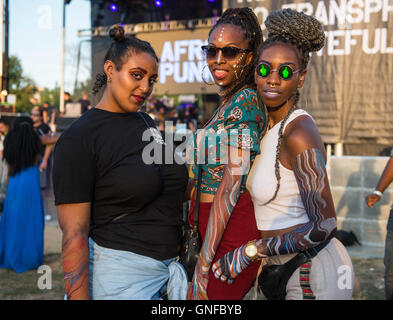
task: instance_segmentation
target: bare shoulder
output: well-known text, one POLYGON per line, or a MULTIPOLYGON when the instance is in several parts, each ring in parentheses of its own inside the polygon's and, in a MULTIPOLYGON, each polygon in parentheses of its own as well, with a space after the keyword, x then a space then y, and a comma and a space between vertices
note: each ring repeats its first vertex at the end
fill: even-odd
POLYGON ((306 115, 301 115, 296 118, 288 124, 285 130, 283 138, 283 143, 291 159, 294 160, 297 155, 305 151, 305 150, 315 148, 320 150, 326 162, 326 154, 323 142, 316 124, 310 116, 306 115))

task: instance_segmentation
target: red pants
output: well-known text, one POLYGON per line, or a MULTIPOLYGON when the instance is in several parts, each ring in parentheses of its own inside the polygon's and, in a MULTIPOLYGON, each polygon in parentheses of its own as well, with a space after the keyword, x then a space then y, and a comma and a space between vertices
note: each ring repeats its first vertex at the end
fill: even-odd
MULTIPOLYGON (((251 198, 248 192, 240 195, 239 199, 232 213, 214 258, 213 263, 225 254, 243 245, 252 240, 260 238, 259 232, 256 225, 254 210, 251 198)), ((210 300, 242 300, 252 287, 255 281, 260 263, 259 260, 251 264, 243 271, 239 275, 231 285, 216 279, 211 269, 209 273, 209 279, 207 293, 210 300)), ((212 203, 200 203, 199 216, 199 229, 201 233, 202 239, 204 239, 211 207, 212 203)), ((192 225, 195 205, 195 199, 192 199, 189 214, 189 220, 192 225)))

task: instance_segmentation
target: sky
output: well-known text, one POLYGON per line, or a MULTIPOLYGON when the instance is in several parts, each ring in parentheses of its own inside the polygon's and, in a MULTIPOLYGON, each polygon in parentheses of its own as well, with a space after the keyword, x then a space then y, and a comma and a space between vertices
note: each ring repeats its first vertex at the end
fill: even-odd
MULTIPOLYGON (((21 61, 24 74, 34 80, 35 84, 39 87, 53 88, 61 83, 62 17, 63 0, 9 0, 9 55, 16 55, 21 61)), ((76 75, 77 56, 79 43, 83 38, 78 37, 77 30, 90 29, 90 0, 72 0, 70 4, 66 6, 66 44, 65 67, 65 91, 73 92, 76 75)), ((91 77, 90 73, 91 63, 90 42, 83 42, 81 46, 81 60, 78 75, 78 81, 83 81, 91 77)))

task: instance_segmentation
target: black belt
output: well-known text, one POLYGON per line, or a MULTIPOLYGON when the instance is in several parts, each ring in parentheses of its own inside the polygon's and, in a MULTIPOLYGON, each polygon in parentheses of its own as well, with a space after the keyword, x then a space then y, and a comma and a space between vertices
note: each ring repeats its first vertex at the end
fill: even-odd
POLYGON ((297 268, 304 264, 311 259, 317 255, 330 241, 330 239, 322 242, 318 245, 314 247, 300 252, 294 257, 285 263, 281 265, 267 265, 263 266, 262 271, 258 278, 258 283, 260 288, 267 299, 272 300, 284 300, 286 295, 286 286, 289 279, 297 268))
POLYGON ((314 247, 310 248, 299 253, 299 254, 303 254, 307 259, 308 260, 316 256, 322 249, 326 247, 326 246, 330 241, 330 239, 329 239, 322 242, 318 245, 314 247))

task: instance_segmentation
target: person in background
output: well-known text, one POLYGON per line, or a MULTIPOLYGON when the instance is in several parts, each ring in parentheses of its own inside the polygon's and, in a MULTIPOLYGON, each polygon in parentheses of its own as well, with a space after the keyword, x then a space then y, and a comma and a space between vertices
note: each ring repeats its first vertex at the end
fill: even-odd
MULTIPOLYGON (((387 226, 387 230, 385 242, 385 251, 384 258, 385 272, 384 276, 385 286, 385 296, 386 300, 393 300, 393 207, 392 207, 389 214, 387 226)), ((393 179, 393 150, 391 155, 376 186, 375 191, 371 194, 366 196, 365 200, 367 205, 371 208, 382 199, 383 194, 386 189, 392 183, 393 179)))
MULTIPOLYGON (((195 143, 198 149, 198 153, 213 161, 207 160, 200 164, 202 172, 200 209, 199 214, 199 228, 203 241, 201 253, 196 266, 190 292, 190 299, 233 300, 243 299, 253 285, 259 266, 256 262, 231 285, 216 279, 211 271, 211 265, 226 253, 251 240, 258 235, 251 198, 245 187, 246 177, 256 155, 260 152, 259 143, 267 126, 267 116, 265 108, 257 97, 254 75, 254 70, 257 60, 257 50, 262 40, 262 32, 259 22, 251 8, 231 8, 226 10, 218 21, 209 32, 208 45, 202 47, 210 71, 222 97, 222 102, 211 119, 195 137, 195 143), (227 132, 227 138, 220 139, 219 143, 212 144, 210 138, 220 137, 221 132, 227 132)), ((191 199, 189 223, 193 223, 196 191, 191 199)), ((198 166, 193 166, 194 178, 198 173, 198 166)))
POLYGON ((9 167, 9 180, 2 215, 0 221, 0 268, 4 268, 11 269, 18 273, 39 268, 43 263, 44 239, 44 211, 42 197, 40 189, 38 164, 40 160, 40 143, 39 138, 33 127, 32 120, 28 117, 21 117, 14 120, 14 122, 4 141, 4 157, 9 167))
POLYGON ((70 93, 65 91, 64 94, 64 110, 65 111, 61 112, 60 113, 61 118, 63 116, 67 113, 67 105, 68 103, 72 103, 74 101, 72 101, 70 93))
POLYGON ((49 104, 48 102, 44 102, 41 109, 42 111, 42 121, 46 124, 48 125, 49 124, 50 116, 50 109, 49 104))
POLYGON ((9 127, 8 121, 7 121, 4 119, 0 118, 0 157, 3 158, 4 140, 7 133, 8 133, 9 127))
POLYGON ((60 227, 63 233, 62 244, 62 254, 65 288, 67 299, 185 299, 187 291, 187 276, 185 270, 176 260, 179 254, 181 241, 182 205, 188 180, 187 166, 174 163, 156 163, 142 153, 148 145, 160 148, 162 158, 169 152, 175 153, 165 144, 153 121, 146 113, 138 112, 151 93, 158 77, 158 59, 150 44, 135 37, 126 37, 123 27, 115 26, 108 32, 113 41, 105 56, 103 66, 104 72, 98 75, 93 90, 93 94, 104 88, 103 96, 97 105, 74 122, 61 136, 55 147, 53 177, 55 199, 60 227), (154 140, 146 141, 143 137, 147 131, 154 140))
POLYGON ((64 92, 64 104, 67 105, 65 104, 73 102, 71 98, 71 94, 68 92, 64 92))
POLYGON ((40 136, 40 142, 45 145, 51 145, 53 146, 58 140, 61 135, 61 133, 59 132, 50 132, 43 136, 40 136))
POLYGON ((88 93, 84 91, 83 93, 82 91, 82 98, 79 100, 78 101, 81 105, 81 112, 82 114, 91 109, 92 107, 90 101, 88 99, 88 93))
MULTIPOLYGON (((50 168, 49 166, 50 162, 49 160, 51 155, 52 147, 51 145, 47 145, 41 144, 41 161, 39 167, 40 172, 43 172, 41 182, 41 188, 44 189, 48 186, 48 180, 50 168)), ((43 112, 41 108, 35 107, 31 113, 31 120, 32 118, 34 128, 39 136, 44 136, 51 133, 50 127, 45 123, 43 121, 43 112)))
POLYGON ((258 92, 268 110, 269 120, 269 129, 261 142, 262 153, 257 156, 248 177, 247 186, 254 204, 255 216, 260 233, 259 237, 227 254, 213 265, 215 277, 223 281, 231 282, 252 263, 265 257, 267 265, 281 265, 292 259, 300 252, 306 252, 307 260, 290 275, 284 294, 286 300, 317 299, 351 300, 354 282, 353 268, 350 256, 342 243, 334 237, 337 225, 334 205, 326 170, 326 154, 323 142, 313 119, 306 111, 298 107, 299 96, 305 80, 311 52, 318 52, 325 44, 325 35, 321 23, 313 17, 290 9, 271 12, 265 22, 269 38, 260 46, 258 64, 255 70, 255 79, 258 92), (340 273, 336 271, 344 266, 348 280, 345 286, 340 286, 340 273), (311 260, 312 254, 316 254, 311 260))
POLYGON ((194 134, 197 129, 197 124, 198 110, 198 106, 196 101, 195 103, 186 105, 185 116, 185 121, 187 125, 187 128, 193 132, 194 134))
POLYGON ((8 132, 9 128, 9 124, 8 121, 2 118, 0 118, 0 136, 5 137, 5 136, 8 132))
MULTIPOLYGON (((45 196, 45 190, 51 186, 51 161, 52 145, 48 144, 44 144, 40 143, 40 148, 41 160, 39 164, 40 184, 43 199, 45 196)), ((46 135, 51 134, 51 129, 47 124, 43 122, 43 110, 38 107, 34 107, 31 113, 31 118, 33 122, 33 126, 40 138, 46 135)), ((51 216, 46 214, 45 219, 50 220, 51 216)))
POLYGON ((5 159, 3 158, 4 142, 4 141, 9 129, 9 125, 8 121, 2 118, 0 118, 0 216, 2 211, 8 182, 8 166, 5 159))
POLYGON ((55 131, 55 120, 57 112, 56 108, 50 106, 49 102, 44 102, 42 106, 43 116, 43 122, 49 126, 54 133, 55 131))
POLYGON ((165 131, 165 122, 167 118, 168 112, 168 108, 163 102, 158 99, 156 99, 155 104, 155 106, 157 118, 158 127, 161 133, 163 134, 165 131))
POLYGON ((156 117, 155 103, 156 99, 155 100, 154 96, 150 96, 152 97, 149 97, 145 105, 146 109, 145 112, 158 124, 156 117))

